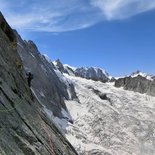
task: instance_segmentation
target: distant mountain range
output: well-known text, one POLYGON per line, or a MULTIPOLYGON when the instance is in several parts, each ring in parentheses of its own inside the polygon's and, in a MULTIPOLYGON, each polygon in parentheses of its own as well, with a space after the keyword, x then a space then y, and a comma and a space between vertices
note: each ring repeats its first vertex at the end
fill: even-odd
POLYGON ((72 67, 68 65, 63 65, 60 60, 57 60, 53 62, 53 63, 58 70, 62 73, 65 73, 71 76, 75 76, 93 80, 95 81, 108 82, 115 82, 115 86, 118 87, 124 87, 124 89, 129 90, 135 91, 136 92, 145 93, 149 95, 155 96, 155 84, 154 79, 155 81, 155 76, 153 75, 149 75, 149 74, 138 71, 132 73, 131 75, 117 78, 118 77, 113 77, 109 75, 106 71, 100 68, 92 67, 84 67, 78 68, 72 67))
POLYGON ((91 79, 97 81, 107 82, 111 80, 111 78, 106 71, 100 68, 90 67, 84 67, 78 68, 72 67, 68 65, 63 65, 59 59, 53 62, 57 69, 63 73, 67 73, 67 74, 76 76, 88 79, 91 79))

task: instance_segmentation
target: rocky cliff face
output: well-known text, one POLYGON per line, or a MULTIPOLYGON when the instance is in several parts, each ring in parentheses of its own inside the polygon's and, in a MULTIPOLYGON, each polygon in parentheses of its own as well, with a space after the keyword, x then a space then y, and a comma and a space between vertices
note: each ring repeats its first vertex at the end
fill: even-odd
POLYGON ((56 68, 51 61, 47 60, 45 56, 41 55, 36 46, 32 41, 23 41, 21 37, 16 33, 18 39, 17 40, 17 50, 21 58, 26 72, 30 72, 33 74, 32 87, 34 93, 37 97, 40 103, 47 108, 47 109, 52 110, 54 116, 60 117, 64 117, 61 111, 63 109, 67 111, 66 106, 64 103, 64 99, 72 99, 75 97, 74 94, 74 88, 70 82, 68 81, 64 82, 62 79, 62 75, 60 78, 59 74, 61 74, 56 68))
MULTIPOLYGON (((27 79, 24 68, 23 69, 23 64, 17 51, 17 45, 16 38, 12 30, 9 26, 4 19, 2 15, 0 15, 0 79, 0 154, 3 155, 60 155, 68 154, 72 155, 77 154, 75 150, 57 128, 51 119, 50 121, 44 110, 44 107, 34 95, 27 83, 27 79)), ((57 85, 52 85, 53 90, 51 90, 52 102, 57 101, 60 103, 56 109, 56 115, 59 115, 59 107, 66 108, 62 100, 62 97, 68 98, 68 96, 64 89, 66 88, 63 84, 60 90, 60 83, 55 79, 56 77, 55 73, 52 70, 50 74, 55 81, 57 85), (55 90, 59 90, 56 94, 55 90)), ((32 42, 23 43, 24 46, 33 52, 36 48, 32 42)), ((31 63, 31 57, 29 62, 27 62, 28 66, 43 65, 37 63, 35 59, 31 63)), ((45 78, 41 76, 43 75, 38 76, 34 73, 36 84, 37 82, 37 78, 45 78)), ((43 59, 43 62, 45 62, 44 58, 40 56, 38 59, 43 59)), ((26 51, 20 51, 25 53, 26 51)), ((26 53, 25 56, 29 56, 26 53)), ((36 88, 33 82, 34 88, 36 88)))
POLYGON ((148 78, 141 75, 136 75, 138 76, 132 76, 121 78, 119 78, 119 79, 115 81, 115 86, 118 87, 124 87, 124 89, 133 91, 138 92, 143 94, 145 93, 152 96, 155 96, 155 81, 152 77, 152 79, 149 78, 148 80, 148 78))

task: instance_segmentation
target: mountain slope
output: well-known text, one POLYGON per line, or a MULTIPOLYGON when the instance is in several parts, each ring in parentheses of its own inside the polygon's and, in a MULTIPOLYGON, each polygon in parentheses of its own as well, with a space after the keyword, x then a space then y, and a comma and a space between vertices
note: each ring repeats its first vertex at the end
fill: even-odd
POLYGON ((48 119, 48 117, 43 110, 43 106, 40 104, 31 91, 30 87, 28 86, 26 74, 20 57, 17 52, 17 39, 13 31, 7 23, 2 15, 0 15, 0 77, 0 154, 3 155, 57 155, 62 155, 66 154, 73 155, 77 154, 75 150, 61 133, 55 125, 53 121, 48 119))
POLYGON ((33 74, 32 87, 33 91, 37 97, 40 103, 47 109, 52 110, 54 116, 60 117, 64 117, 62 113, 63 108, 66 112, 67 110, 64 102, 64 98, 68 99, 76 97, 74 93, 74 88, 70 82, 69 84, 69 81, 64 82, 62 79, 64 75, 59 76, 59 70, 56 69, 52 62, 48 60, 45 56, 41 55, 35 44, 31 41, 23 41, 21 37, 19 36, 17 32, 16 31, 16 35, 18 39, 17 50, 22 60, 24 67, 24 68, 28 73, 29 71, 33 74))
MULTIPOLYGON (((54 63, 61 72, 62 76, 66 75, 66 78, 74 84, 77 100, 66 100, 65 102, 71 116, 73 120, 73 124, 71 124, 63 120, 64 119, 55 120, 55 122, 59 127, 66 135, 67 138, 81 155, 90 155, 94 154, 105 155, 131 155, 155 155, 155 123, 154 119, 155 115, 154 108, 155 110, 155 98, 150 96, 146 94, 140 94, 145 92, 153 81, 153 79, 150 80, 146 74, 135 74, 130 77, 121 78, 124 80, 125 78, 130 78, 130 80, 125 82, 128 87, 128 89, 133 91, 127 91, 122 88, 117 88, 119 83, 119 79, 115 81, 115 86, 113 86, 113 83, 103 83, 95 80, 89 80, 85 77, 83 78, 77 77, 75 73, 76 69, 72 69, 72 67, 65 68, 59 60, 59 63, 54 63), (74 74, 70 74, 67 68, 71 68, 74 74), (141 93, 136 93, 135 91, 139 92, 141 93), (134 89, 129 89, 130 87, 134 89)), ((123 82, 119 84, 124 84, 124 81, 123 82)), ((153 95, 155 93, 152 91, 153 95)), ((152 88, 154 88, 152 84, 152 88)))

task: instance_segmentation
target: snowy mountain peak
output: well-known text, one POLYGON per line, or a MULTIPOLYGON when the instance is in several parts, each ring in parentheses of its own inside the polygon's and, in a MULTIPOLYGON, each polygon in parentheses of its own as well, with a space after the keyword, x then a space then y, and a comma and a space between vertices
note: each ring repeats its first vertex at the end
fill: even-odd
POLYGON ((103 69, 95 67, 84 67, 76 68, 66 64, 64 66, 59 59, 53 62, 53 63, 57 69, 63 73, 67 73, 68 75, 81 77, 87 79, 93 79, 91 80, 106 82, 111 80, 112 78, 113 77, 109 76, 109 74, 103 69))
POLYGON ((154 76, 152 75, 150 75, 146 73, 142 72, 138 70, 134 72, 131 74, 132 79, 133 78, 139 76, 145 77, 145 78, 149 80, 153 80, 154 78, 154 76))
POLYGON ((74 70, 73 72, 72 68, 65 66, 64 66, 60 60, 61 59, 57 59, 57 60, 53 62, 53 63, 58 70, 62 73, 65 73, 71 75, 73 74, 74 76, 74 70))
POLYGON ((53 62, 53 63, 57 69, 61 71, 62 73, 64 70, 64 69, 63 65, 60 60, 61 59, 57 59, 57 60, 53 62))
POLYGON ((77 68, 75 71, 75 75, 81 77, 88 79, 91 79, 97 81, 107 82, 110 78, 109 79, 109 74, 104 70, 99 68, 93 67, 80 67, 82 68, 77 68))
POLYGON ((61 59, 56 59, 58 60, 53 61, 54 66, 55 65, 62 64, 60 60, 61 59))

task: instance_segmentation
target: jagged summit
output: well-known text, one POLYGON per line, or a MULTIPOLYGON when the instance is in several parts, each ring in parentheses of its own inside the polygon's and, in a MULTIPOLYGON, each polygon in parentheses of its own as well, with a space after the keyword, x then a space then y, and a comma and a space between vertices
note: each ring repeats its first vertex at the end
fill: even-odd
POLYGON ((53 62, 53 63, 58 70, 64 73, 65 73, 65 70, 63 65, 60 60, 61 59, 57 59, 57 60, 53 62))
POLYGON ((52 63, 56 66, 57 69, 63 73, 67 73, 67 74, 80 77, 88 79, 93 79, 91 80, 106 82, 110 80, 111 79, 111 75, 110 77, 109 74, 104 70, 100 68, 94 67, 82 67, 78 68, 72 67, 70 66, 65 64, 64 66, 61 61, 58 58, 57 60, 52 63))
POLYGON ((53 63, 58 70, 62 73, 65 73, 70 75, 74 75, 74 70, 71 70, 73 69, 69 67, 62 64, 63 63, 59 60, 61 59, 57 59, 57 60, 53 62, 53 63))
POLYGON ((109 74, 104 70, 99 68, 93 67, 80 67, 82 68, 77 68, 75 71, 75 75, 81 77, 88 79, 93 79, 91 80, 106 82, 110 80, 109 74))
POLYGON ((131 74, 131 77, 135 77, 140 76, 144 77, 149 80, 154 80, 155 76, 153 75, 148 74, 143 72, 139 70, 136 71, 131 74))

